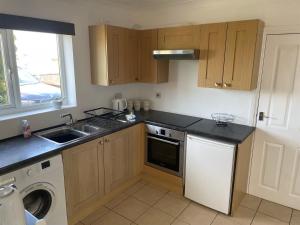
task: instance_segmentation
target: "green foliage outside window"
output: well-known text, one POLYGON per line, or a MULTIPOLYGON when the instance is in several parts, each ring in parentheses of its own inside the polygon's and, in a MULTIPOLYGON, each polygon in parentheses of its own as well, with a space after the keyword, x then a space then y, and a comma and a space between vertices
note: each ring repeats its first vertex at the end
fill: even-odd
POLYGON ((7 90, 5 78, 4 71, 3 61, 1 51, 0 54, 0 105, 7 104, 8 102, 7 90))

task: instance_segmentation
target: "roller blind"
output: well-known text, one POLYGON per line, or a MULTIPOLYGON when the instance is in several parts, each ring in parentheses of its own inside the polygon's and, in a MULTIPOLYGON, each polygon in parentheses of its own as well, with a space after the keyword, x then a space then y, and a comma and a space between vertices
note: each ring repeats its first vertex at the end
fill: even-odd
POLYGON ((74 24, 70 23, 43 19, 28 17, 13 15, 4 14, 0 14, 0 28, 4 29, 21 30, 32 31, 41 32, 52 33, 70 35, 75 35, 75 28, 74 24))

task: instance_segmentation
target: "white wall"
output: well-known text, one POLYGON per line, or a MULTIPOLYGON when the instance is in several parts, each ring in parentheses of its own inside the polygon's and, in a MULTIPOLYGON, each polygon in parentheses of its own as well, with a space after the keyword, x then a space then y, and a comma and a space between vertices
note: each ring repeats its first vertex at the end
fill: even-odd
POLYGON ((208 118, 211 118, 211 113, 216 112, 224 112, 233 114, 237 116, 236 122, 246 124, 248 124, 251 117, 250 113, 254 94, 254 92, 239 91, 232 91, 215 89, 201 88, 197 87, 198 65, 199 67, 198 61, 170 61, 170 69, 169 82, 157 85, 145 84, 140 87, 141 98, 150 99, 153 105, 153 108, 165 111, 178 113, 208 118), (155 93, 158 92, 161 94, 161 98, 156 98, 155 93))
MULTIPOLYGON (((170 80, 167 84, 155 85, 143 85, 140 90, 141 96, 152 100, 153 104, 153 108, 168 111, 210 118, 211 113, 216 112, 222 112, 231 113, 237 116, 236 122, 244 124, 252 124, 253 114, 255 110, 255 91, 233 91, 202 88, 196 88, 197 80, 198 66, 197 62, 185 61, 172 61, 170 64, 170 80), (162 93, 162 99, 154 98, 157 91, 162 93)), ((134 14, 143 28, 150 28, 170 26, 209 23, 261 18, 265 22, 267 26, 292 25, 300 25, 300 0, 239 0, 198 0, 185 4, 164 8, 150 8, 139 11, 134 14)))
MULTIPOLYGON (((60 2, 53 0, 0 0, 0 13, 5 13, 43 18, 63 21, 75 23, 76 34, 73 40, 76 82, 77 98, 78 107, 71 110, 63 110, 66 112, 72 112, 78 118, 83 117, 82 111, 96 107, 103 106, 109 106, 110 100, 116 92, 121 91, 129 97, 137 95, 137 89, 132 85, 127 85, 111 87, 100 87, 91 85, 90 80, 89 42, 88 39, 88 25, 106 22, 123 26, 129 26, 134 23, 130 19, 130 12, 123 9, 117 9, 104 5, 89 3, 80 4, 79 1, 72 1, 69 3, 60 2)), ((52 112, 26 117, 31 123, 33 129, 35 130, 59 124, 63 122, 59 116, 62 112, 61 110, 52 112)), ((21 126, 20 128, 22 118, 0 121, 0 139, 20 134, 21 126)))
MULTIPOLYGON (((152 100, 155 109, 205 117, 209 117, 212 112, 225 112, 232 113, 238 116, 237 122, 247 124, 251 123, 251 112, 254 99, 254 92, 233 91, 197 88, 196 83, 198 62, 186 61, 170 62, 170 82, 166 84, 155 85, 147 84, 136 84, 111 87, 98 87, 90 84, 89 46, 88 41, 88 25, 104 22, 116 25, 131 27, 138 23, 141 28, 147 28, 189 24, 195 24, 246 19, 259 18, 265 21, 268 26, 279 25, 295 25, 300 23, 299 16, 300 1, 296 0, 207 0, 192 1, 188 4, 182 4, 178 6, 153 8, 134 10, 93 3, 93 1, 71 0, 66 2, 53 0, 0 0, 0 13, 6 13, 65 21, 75 23, 76 29, 76 35, 74 39, 74 53, 78 107, 70 110, 77 118, 81 118, 83 110, 101 106, 109 106, 111 97, 117 92, 121 92, 128 97, 148 98, 152 100), (158 99, 154 98, 156 90, 162 93, 162 98, 158 99)), ((31 121, 33 129, 38 129, 61 123, 59 116, 61 110, 34 116, 26 117, 31 121)), ((0 121, 0 139, 20 134, 20 119, 0 121)))

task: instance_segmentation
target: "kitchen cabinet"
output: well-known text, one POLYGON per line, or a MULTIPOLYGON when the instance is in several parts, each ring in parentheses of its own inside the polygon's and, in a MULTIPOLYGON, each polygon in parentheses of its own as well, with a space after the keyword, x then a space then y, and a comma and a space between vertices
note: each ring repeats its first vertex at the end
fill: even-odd
POLYGON ((130 29, 127 29, 127 36, 126 34, 127 41, 126 48, 127 48, 126 52, 127 52, 126 60, 127 70, 126 83, 130 83, 139 81, 138 62, 138 50, 139 31, 130 29))
POLYGON ((104 156, 105 178, 105 192, 108 193, 117 187, 129 178, 129 139, 128 130, 124 130, 117 132, 105 137, 104 138, 104 156))
POLYGON ((194 25, 190 26, 175 27, 167 28, 162 28, 158 30, 158 49, 199 49, 199 38, 200 30, 198 25, 194 25))
POLYGON ((258 20, 252 20, 250 21, 244 21, 232 22, 228 24, 226 46, 224 69, 223 82, 223 86, 228 89, 251 90, 256 88, 257 84, 258 73, 260 56, 261 52, 261 48, 263 29, 263 23, 258 20))
POLYGON ((101 197, 105 195, 104 184, 104 169, 103 158, 104 154, 103 150, 102 140, 95 140, 66 150, 62 152, 64 168, 65 183, 67 206, 68 218, 69 220, 87 206, 101 197))
POLYGON ((251 90, 256 88, 257 84, 259 64, 263 30, 264 23, 259 20, 250 20, 248 21, 241 21, 226 23, 201 25, 200 40, 200 66, 198 82, 198 86, 203 87, 211 87, 231 89, 242 90, 251 90))
POLYGON ((70 224, 75 224, 97 208, 102 200, 114 190, 124 183, 132 178, 137 177, 142 172, 144 164, 145 138, 145 131, 144 124, 138 124, 136 125, 86 143, 73 147, 62 152, 63 158, 66 195, 68 219, 70 224))
POLYGON ((69 224, 75 224, 97 208, 102 200, 121 185, 130 179, 139 175, 143 169, 145 145, 145 135, 144 124, 140 124, 124 129, 106 136, 66 150, 62 152, 63 157, 64 171, 68 218, 69 224))
POLYGON ((133 82, 137 77, 137 57, 135 57, 137 53, 137 36, 136 31, 125 28, 107 25, 89 26, 90 50, 91 72, 92 82, 93 84, 106 86, 133 82))
POLYGON ((201 25, 200 40, 200 46, 199 69, 199 73, 198 86, 205 87, 222 88, 223 79, 223 75, 224 59, 226 39, 227 23, 219 23, 217 24, 213 24, 201 25))
POLYGON ((155 60, 153 57, 153 50, 158 49, 158 30, 156 29, 154 30, 144 30, 140 31, 139 36, 139 81, 146 83, 162 83, 168 81, 169 67, 169 60, 155 60))
POLYGON ((104 157, 105 179, 105 192, 108 193, 113 190, 128 179, 137 175, 142 171, 143 167, 144 160, 145 138, 144 126, 141 124, 120 131, 104 137, 104 157))

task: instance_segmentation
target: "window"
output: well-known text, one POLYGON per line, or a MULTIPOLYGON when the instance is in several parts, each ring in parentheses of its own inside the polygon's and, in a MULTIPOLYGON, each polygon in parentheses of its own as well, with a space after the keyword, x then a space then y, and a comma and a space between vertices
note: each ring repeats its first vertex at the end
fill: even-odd
POLYGON ((15 111, 19 112, 48 107, 52 105, 53 101, 60 100, 66 100, 67 96, 65 80, 65 68, 63 56, 63 35, 48 33, 44 33, 28 31, 10 30, 0 30, 0 113, 15 111))

